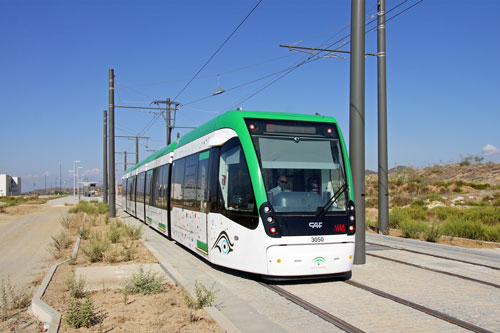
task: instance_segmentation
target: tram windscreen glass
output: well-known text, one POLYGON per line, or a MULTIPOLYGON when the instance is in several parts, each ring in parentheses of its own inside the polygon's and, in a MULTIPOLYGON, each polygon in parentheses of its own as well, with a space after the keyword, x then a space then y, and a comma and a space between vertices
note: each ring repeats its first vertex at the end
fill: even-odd
MULTIPOLYGON (((318 207, 322 207, 333 197, 334 193, 346 183, 341 146, 339 139, 332 139, 302 136, 296 132, 293 136, 282 136, 263 135, 253 136, 254 143, 259 157, 268 198, 276 212, 316 212, 318 207)), ((344 193, 332 204, 327 213, 337 211, 345 211, 346 203, 346 193, 344 193)))

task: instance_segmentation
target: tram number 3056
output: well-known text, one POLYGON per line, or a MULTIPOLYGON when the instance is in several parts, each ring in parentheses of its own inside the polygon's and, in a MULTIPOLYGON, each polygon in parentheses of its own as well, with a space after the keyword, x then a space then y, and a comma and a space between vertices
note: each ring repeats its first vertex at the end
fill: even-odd
POLYGON ((311 242, 313 243, 320 242, 324 242, 324 237, 311 237, 311 242))

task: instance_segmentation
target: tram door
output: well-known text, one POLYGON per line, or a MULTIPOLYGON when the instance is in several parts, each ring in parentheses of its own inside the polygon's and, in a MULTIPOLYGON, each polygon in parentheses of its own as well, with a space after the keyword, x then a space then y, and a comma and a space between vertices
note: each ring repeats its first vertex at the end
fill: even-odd
POLYGON ((206 151, 199 154, 198 168, 197 173, 196 196, 196 210, 198 211, 195 218, 198 232, 197 243, 197 249, 203 253, 208 254, 208 230, 207 226, 208 198, 208 174, 210 151, 206 151))

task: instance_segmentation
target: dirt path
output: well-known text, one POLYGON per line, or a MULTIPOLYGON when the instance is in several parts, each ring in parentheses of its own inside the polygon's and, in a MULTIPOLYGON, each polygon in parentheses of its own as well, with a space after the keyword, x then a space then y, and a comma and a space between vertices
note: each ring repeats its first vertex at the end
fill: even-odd
POLYGON ((18 286, 22 286, 36 279, 39 279, 49 269, 49 264, 46 259, 52 258, 48 246, 51 241, 51 236, 56 234, 62 227, 60 223, 60 217, 66 214, 70 207, 63 204, 68 203, 74 203, 75 199, 71 197, 67 197, 54 200, 33 209, 28 214, 22 215, 16 215, 0 214, 0 280, 6 280, 9 276, 12 284, 18 286))

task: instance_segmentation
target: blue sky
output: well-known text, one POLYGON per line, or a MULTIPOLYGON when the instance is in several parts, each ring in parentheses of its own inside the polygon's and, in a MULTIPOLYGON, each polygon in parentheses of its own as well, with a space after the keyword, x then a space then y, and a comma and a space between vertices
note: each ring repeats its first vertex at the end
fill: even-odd
MULTIPOLYGON (((350 1, 292 1, 264 0, 243 25, 192 83, 179 95, 180 91, 256 4, 257 0, 223 1, 180 0, 160 1, 52 1, 0 0, 0 106, 2 130, 0 140, 0 172, 22 177, 24 191, 41 187, 54 185, 61 165, 64 185, 72 187, 73 160, 80 160, 81 171, 90 181, 102 180, 102 117, 108 103, 108 69, 114 68, 117 82, 115 101, 117 105, 146 106, 153 100, 177 97, 177 101, 184 105, 177 114, 176 126, 199 126, 219 113, 238 106, 244 109, 329 115, 338 118, 345 138, 349 139, 349 59, 321 58, 295 70, 251 98, 245 99, 279 76, 273 76, 195 103, 191 102, 211 95, 217 88, 219 73, 221 87, 227 90, 288 68, 306 58, 306 54, 288 51, 278 45, 296 43, 300 46, 321 47, 332 43, 350 32, 350 1)), ((497 62, 500 51, 500 2, 495 0, 426 0, 387 23, 387 50, 389 167, 400 165, 423 167, 439 163, 457 162, 468 154, 484 156, 486 161, 500 161, 500 67, 497 62)), ((145 129, 155 115, 131 110, 115 109, 116 134, 126 136, 149 136, 149 140, 140 140, 140 159, 165 145, 165 123, 161 118, 145 129)), ((377 118, 376 59, 368 56, 366 64, 366 168, 377 170, 377 118)), ((128 162, 135 160, 135 140, 116 139, 116 152, 129 152, 128 162)), ((376 32, 366 35, 366 52, 376 52, 376 32)), ((376 0, 366 0, 367 22, 376 10, 376 0)), ((389 14, 388 18, 418 1, 411 0, 389 14)), ((403 0, 387 0, 387 11, 403 0)), ((117 154, 116 163, 123 163, 123 154, 117 154)), ((181 135, 189 130, 179 129, 181 135)))

